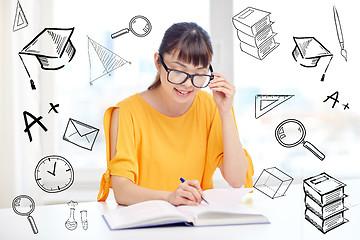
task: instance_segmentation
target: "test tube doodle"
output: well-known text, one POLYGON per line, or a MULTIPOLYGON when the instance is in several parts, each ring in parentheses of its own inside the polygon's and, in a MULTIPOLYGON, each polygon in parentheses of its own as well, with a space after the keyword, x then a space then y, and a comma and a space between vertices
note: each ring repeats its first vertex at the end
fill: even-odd
POLYGON ((85 230, 89 229, 88 228, 88 223, 87 214, 87 210, 82 210, 81 212, 80 210, 81 216, 82 228, 85 230))

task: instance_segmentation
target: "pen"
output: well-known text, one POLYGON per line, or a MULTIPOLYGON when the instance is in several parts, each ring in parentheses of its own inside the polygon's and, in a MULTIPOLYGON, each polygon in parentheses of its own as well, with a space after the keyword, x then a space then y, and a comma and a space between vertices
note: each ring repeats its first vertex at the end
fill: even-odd
MULTIPOLYGON (((201 198, 202 200, 208 204, 210 203, 205 199, 202 197, 201 198)), ((183 184, 185 181, 185 179, 181 177, 180 179, 183 184)))

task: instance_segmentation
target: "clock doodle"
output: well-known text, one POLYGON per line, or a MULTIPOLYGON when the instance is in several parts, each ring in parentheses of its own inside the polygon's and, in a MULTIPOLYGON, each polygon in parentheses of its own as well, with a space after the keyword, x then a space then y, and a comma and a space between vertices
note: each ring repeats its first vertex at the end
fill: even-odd
POLYGON ((38 186, 44 191, 50 193, 55 193, 63 191, 69 188, 73 184, 74 178, 74 171, 69 161, 64 158, 60 156, 54 155, 50 155, 52 156, 47 156, 41 159, 38 163, 35 169, 35 180, 38 186))

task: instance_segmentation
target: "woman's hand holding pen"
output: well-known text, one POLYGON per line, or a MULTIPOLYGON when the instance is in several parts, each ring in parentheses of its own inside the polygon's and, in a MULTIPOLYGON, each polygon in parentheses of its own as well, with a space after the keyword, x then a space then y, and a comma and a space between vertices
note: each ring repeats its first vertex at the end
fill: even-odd
POLYGON ((188 180, 179 184, 179 185, 175 191, 170 193, 168 200, 170 203, 176 206, 181 205, 188 205, 195 206, 199 205, 202 200, 203 192, 200 186, 200 184, 198 180, 188 180))
POLYGON ((235 94, 235 87, 222 75, 218 73, 212 73, 215 78, 210 82, 209 87, 211 91, 212 89, 214 100, 218 108, 220 114, 231 110, 233 103, 233 98, 235 94))

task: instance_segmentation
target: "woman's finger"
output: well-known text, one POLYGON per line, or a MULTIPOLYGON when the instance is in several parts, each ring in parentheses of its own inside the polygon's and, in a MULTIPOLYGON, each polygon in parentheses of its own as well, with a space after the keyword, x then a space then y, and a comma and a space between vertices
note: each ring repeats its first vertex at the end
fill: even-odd
POLYGON ((235 92, 235 88, 229 84, 220 82, 219 83, 215 83, 209 86, 210 90, 221 88, 225 88, 233 92, 235 92))
POLYGON ((196 203, 196 200, 194 196, 191 192, 184 189, 182 189, 179 193, 180 197, 184 198, 191 201, 195 201, 196 203))
POLYGON ((235 89, 235 86, 230 83, 230 82, 225 79, 214 79, 216 80, 212 80, 209 85, 209 89, 210 88, 217 86, 225 86, 230 89, 235 89))
POLYGON ((217 78, 226 78, 224 76, 219 73, 214 72, 211 74, 217 78))
POLYGON ((184 190, 191 194, 192 196, 191 200, 198 202, 201 202, 201 195, 198 190, 198 189, 195 188, 195 187, 188 185, 187 185, 182 189, 184 190))
POLYGON ((203 195, 203 191, 198 180, 191 180, 187 182, 189 183, 188 184, 193 187, 196 188, 196 189, 200 195, 201 198, 203 195))
POLYGON ((229 98, 233 98, 233 97, 235 93, 236 92, 232 89, 229 89, 225 87, 221 86, 217 87, 214 87, 209 90, 212 90, 214 92, 220 92, 224 94, 225 94, 225 96, 229 98))

